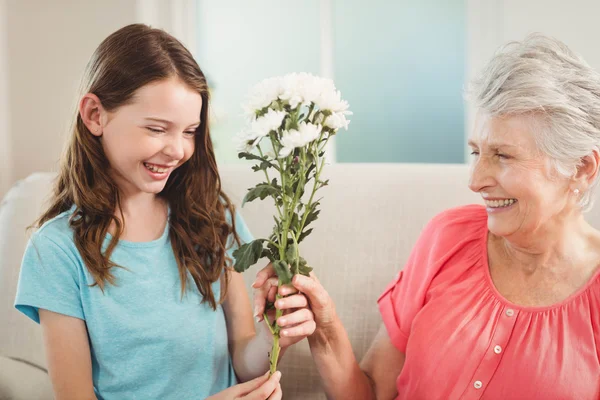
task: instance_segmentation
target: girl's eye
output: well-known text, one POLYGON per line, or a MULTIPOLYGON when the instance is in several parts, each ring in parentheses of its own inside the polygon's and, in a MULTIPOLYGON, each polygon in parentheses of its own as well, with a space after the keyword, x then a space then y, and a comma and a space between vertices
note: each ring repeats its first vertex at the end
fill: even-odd
POLYGON ((148 130, 155 133, 164 133, 164 130, 150 127, 147 127, 148 130))
POLYGON ((187 135, 190 136, 194 136, 196 135, 196 131, 195 130, 193 131, 189 131, 183 132, 187 135))

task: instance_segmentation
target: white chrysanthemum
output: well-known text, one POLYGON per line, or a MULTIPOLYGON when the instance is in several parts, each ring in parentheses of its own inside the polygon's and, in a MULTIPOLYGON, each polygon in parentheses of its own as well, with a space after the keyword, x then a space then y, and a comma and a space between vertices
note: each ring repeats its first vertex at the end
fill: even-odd
POLYGON ((256 135, 258 137, 263 137, 268 135, 271 131, 276 130, 281 126, 283 120, 287 114, 286 112, 269 109, 266 114, 258 118, 252 122, 252 130, 256 135))
POLYGON ((295 108, 301 104, 307 106, 312 102, 315 102, 322 94, 322 92, 335 90, 335 89, 332 79, 325 79, 306 73, 292 73, 282 77, 282 92, 279 97, 281 99, 288 102, 293 110, 295 108))
POLYGON ((278 99, 283 90, 281 77, 272 77, 274 78, 265 79, 254 86, 251 90, 246 104, 244 108, 245 112, 252 115, 258 110, 260 110, 270 105, 273 101, 278 99))
POLYGON ((348 129, 348 126, 350 122, 346 118, 345 113, 337 112, 339 113, 334 113, 328 116, 325 121, 324 125, 332 129, 336 130, 341 128, 348 129))
POLYGON ((322 111, 329 110, 334 113, 342 113, 346 114, 349 107, 348 102, 344 100, 341 100, 341 95, 340 91, 334 89, 332 90, 326 90, 322 92, 319 97, 315 101, 315 103, 322 111))
POLYGON ((256 133, 251 130, 242 131, 234 137, 234 142, 236 146, 237 153, 244 152, 249 152, 255 148, 262 138, 257 136, 256 133))
POLYGON ((282 87, 282 91, 279 96, 280 99, 287 101, 291 108, 294 109, 301 103, 304 101, 300 89, 303 85, 303 81, 306 74, 301 74, 294 73, 283 76, 281 83, 282 87))
POLYGON ((319 137, 322 129, 321 125, 316 125, 303 122, 299 124, 299 125, 297 130, 284 131, 281 140, 282 148, 279 153, 279 157, 288 157, 294 149, 305 146, 319 137))

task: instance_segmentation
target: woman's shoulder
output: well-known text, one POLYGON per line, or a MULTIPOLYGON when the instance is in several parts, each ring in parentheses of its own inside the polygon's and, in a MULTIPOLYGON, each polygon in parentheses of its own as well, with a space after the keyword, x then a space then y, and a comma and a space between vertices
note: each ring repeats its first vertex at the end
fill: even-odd
POLYGON ((448 241, 453 242, 474 237, 480 237, 482 231, 487 230, 487 213, 484 206, 472 204, 472 205, 461 206, 448 209, 438 214, 432 218, 423 231, 423 235, 430 236, 438 240, 448 241))

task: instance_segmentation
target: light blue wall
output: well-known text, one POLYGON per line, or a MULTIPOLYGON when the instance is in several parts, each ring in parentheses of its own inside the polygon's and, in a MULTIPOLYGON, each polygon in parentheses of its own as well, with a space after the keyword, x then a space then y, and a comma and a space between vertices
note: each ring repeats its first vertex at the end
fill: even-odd
POLYGON ((198 0, 199 21, 198 28, 198 63, 206 75, 210 85, 214 87, 213 94, 213 107, 216 115, 221 117, 211 126, 218 162, 237 162, 237 154, 232 140, 235 135, 244 125, 241 106, 250 88, 263 79, 296 71, 303 71, 318 74, 320 65, 319 8, 319 0, 286 1, 270 0, 256 0, 252 1, 236 0, 198 0))
MULTIPOLYGON (((464 110, 462 96, 465 75, 466 7, 464 0, 369 0, 333 0, 334 81, 354 113, 349 131, 340 131, 336 141, 337 160, 341 162, 439 162, 460 163, 464 162, 464 110)), ((262 79, 291 72, 310 72, 319 75, 320 59, 320 17, 319 0, 292 1, 288 0, 198 0, 198 61, 213 88, 213 107, 218 118, 212 127, 218 162, 236 162, 237 156, 232 138, 243 126, 241 105, 250 87, 262 79)))
POLYGON ((337 160, 341 162, 435 162, 462 163, 464 159, 464 109, 462 95, 464 83, 466 56, 466 6, 464 0, 372 0, 368 2, 361 0, 334 0, 334 46, 335 82, 354 112, 348 132, 339 132, 337 139, 337 160))

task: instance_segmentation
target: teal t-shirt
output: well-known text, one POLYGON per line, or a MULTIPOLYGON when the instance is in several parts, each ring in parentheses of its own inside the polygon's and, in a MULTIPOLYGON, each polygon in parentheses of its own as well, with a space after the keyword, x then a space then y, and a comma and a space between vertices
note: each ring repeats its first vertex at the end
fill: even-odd
MULTIPOLYGON (((150 242, 131 242, 120 240, 111 257, 115 263, 126 268, 113 268, 117 286, 107 284, 103 293, 94 283, 74 243, 73 232, 68 223, 72 210, 61 214, 46 223, 32 235, 23 257, 15 303, 16 308, 39 324, 39 308, 85 320, 88 330, 91 354, 94 389, 99 400, 150 399, 204 399, 237 383, 228 348, 227 330, 224 313, 220 305, 214 312, 208 303, 200 304, 202 297, 191 279, 185 294, 181 299, 181 286, 178 269, 168 234, 168 224, 160 238, 150 242)), ((243 244, 254 239, 240 215, 236 214, 236 230, 243 244)), ((220 295, 220 284, 217 280, 212 287, 217 300, 220 295)), ((231 257, 232 247, 228 252, 231 257)))

